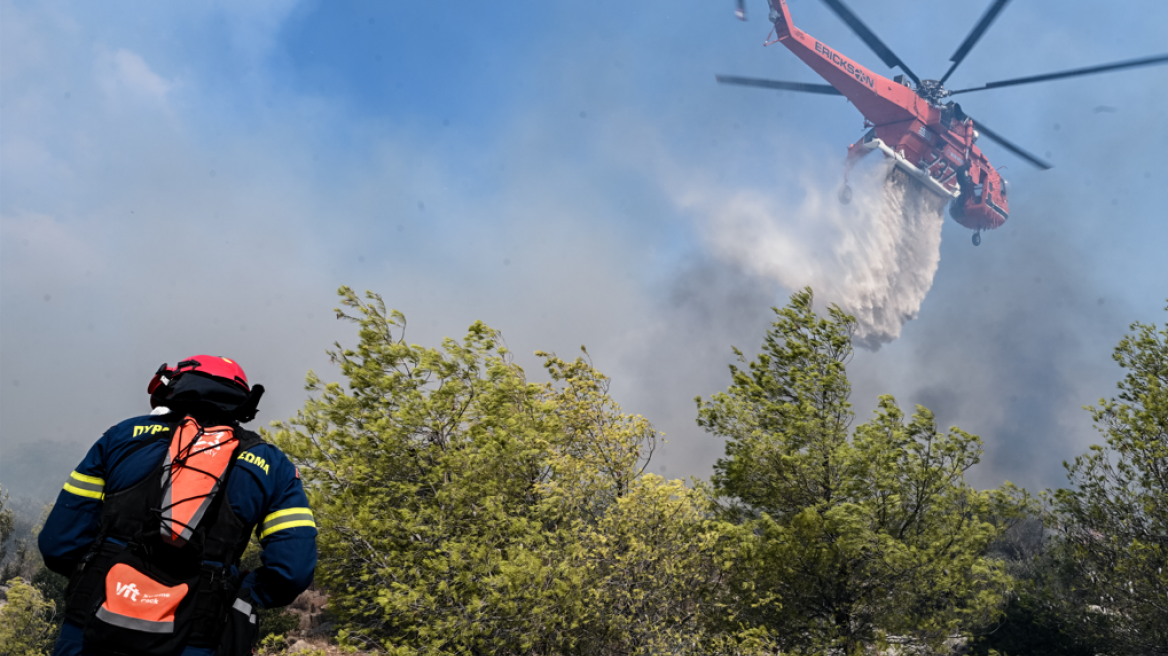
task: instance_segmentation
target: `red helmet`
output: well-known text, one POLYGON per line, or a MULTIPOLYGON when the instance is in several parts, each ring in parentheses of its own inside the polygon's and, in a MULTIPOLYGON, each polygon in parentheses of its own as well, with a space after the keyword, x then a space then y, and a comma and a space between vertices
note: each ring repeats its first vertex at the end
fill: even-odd
POLYGON ((179 362, 173 369, 164 364, 157 371, 148 386, 152 407, 166 406, 172 410, 209 416, 214 415, 244 422, 250 421, 256 414, 258 403, 264 392, 263 385, 250 386, 244 371, 234 360, 219 356, 197 355, 179 362))
POLYGON ((198 372, 216 378, 225 380, 241 387, 246 392, 251 390, 244 370, 233 360, 222 356, 196 355, 179 362, 174 369, 170 369, 165 363, 160 367, 148 385, 148 393, 153 395, 160 385, 165 386, 182 374, 188 372, 198 372))

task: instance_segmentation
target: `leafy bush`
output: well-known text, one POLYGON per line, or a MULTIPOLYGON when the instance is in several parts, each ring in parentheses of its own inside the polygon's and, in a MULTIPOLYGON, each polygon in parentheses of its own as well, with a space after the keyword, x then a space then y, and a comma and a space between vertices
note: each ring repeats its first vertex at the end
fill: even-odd
POLYGON ((16 577, 7 583, 6 602, 0 609, 0 656, 41 656, 48 653, 52 646, 55 635, 54 622, 56 611, 53 603, 44 599, 39 590, 16 577))
POLYGON ((406 343, 405 318, 369 293, 365 303, 345 287, 340 297, 360 328, 358 347, 330 352, 349 385, 325 384, 310 371, 307 388, 316 394, 294 418, 279 425, 273 440, 299 465, 321 530, 318 580, 330 592, 330 609, 339 619, 345 639, 400 654, 494 653, 507 654, 625 654, 670 651, 708 653, 716 641, 728 654, 764 642, 761 637, 707 636, 700 625, 733 554, 735 527, 706 518, 702 497, 678 483, 642 474, 659 436, 643 417, 624 415, 608 395, 608 380, 582 358, 569 362, 540 353, 552 382, 533 385, 513 362, 497 331, 476 322, 461 343, 447 339, 436 349, 406 343))

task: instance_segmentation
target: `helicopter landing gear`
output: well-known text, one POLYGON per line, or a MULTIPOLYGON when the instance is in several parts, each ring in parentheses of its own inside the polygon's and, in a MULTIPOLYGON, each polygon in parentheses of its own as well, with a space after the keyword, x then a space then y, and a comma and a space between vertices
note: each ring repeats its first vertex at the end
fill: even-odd
POLYGON ((975 247, 980 245, 981 241, 980 232, 975 232, 972 237, 972 242, 975 247))
POLYGON ((853 195, 853 193, 849 185, 845 184, 840 189, 838 193, 838 198, 840 203, 846 205, 850 203, 853 195))

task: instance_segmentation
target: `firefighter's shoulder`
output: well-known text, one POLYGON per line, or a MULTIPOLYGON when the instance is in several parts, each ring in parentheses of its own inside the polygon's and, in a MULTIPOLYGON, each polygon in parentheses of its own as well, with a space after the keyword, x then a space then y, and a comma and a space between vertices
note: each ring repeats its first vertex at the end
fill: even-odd
POLYGON ((284 453, 276 446, 266 442, 260 442, 240 452, 236 457, 239 465, 245 465, 248 469, 265 477, 276 479, 282 479, 296 476, 295 468, 284 453))
POLYGON ((161 442, 168 441, 174 430, 174 424, 158 416, 146 415, 128 418, 109 428, 94 447, 99 452, 104 465, 112 465, 122 460, 125 455, 144 452, 141 447, 150 447, 146 442, 161 442))
MULTIPOLYGON (((64 486, 64 490, 78 497, 100 501, 104 499, 107 480, 111 473, 109 469, 113 464, 122 462, 124 455, 142 451, 133 445, 150 436, 170 433, 171 426, 155 417, 147 415, 126 419, 110 427, 89 450, 83 460, 70 475, 64 486)), ((129 480, 135 482, 140 479, 139 467, 132 467, 129 475, 122 469, 122 484, 129 480)), ((154 466, 148 463, 147 468, 154 466)))

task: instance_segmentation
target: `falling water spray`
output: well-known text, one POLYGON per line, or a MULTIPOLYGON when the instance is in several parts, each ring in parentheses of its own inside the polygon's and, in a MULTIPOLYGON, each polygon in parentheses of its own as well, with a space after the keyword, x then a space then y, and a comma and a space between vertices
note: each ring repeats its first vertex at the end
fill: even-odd
POLYGON ((852 182, 854 194, 850 205, 840 205, 835 189, 823 184, 805 183, 805 197, 797 204, 785 203, 756 192, 744 192, 715 204, 692 199, 696 205, 704 205, 708 219, 706 237, 716 254, 732 261, 752 273, 772 280, 791 290, 811 285, 819 300, 836 304, 857 319, 856 344, 872 350, 899 337, 903 325, 916 317, 938 269, 945 200, 933 194, 892 166, 891 162, 877 160, 855 171, 852 182))

